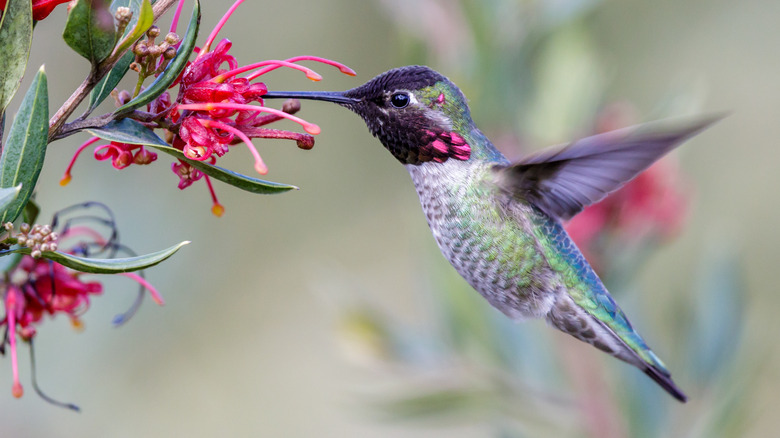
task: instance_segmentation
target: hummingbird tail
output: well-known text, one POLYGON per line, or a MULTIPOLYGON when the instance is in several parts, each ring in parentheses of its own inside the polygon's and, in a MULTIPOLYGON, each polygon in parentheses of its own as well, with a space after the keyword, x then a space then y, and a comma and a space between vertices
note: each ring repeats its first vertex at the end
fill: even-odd
POLYGON ((576 305, 568 295, 564 295, 556 300, 555 304, 546 316, 547 321, 556 328, 611 355, 640 369, 673 397, 683 403, 687 401, 687 397, 674 383, 670 374, 656 356, 644 343, 638 335, 634 333, 641 345, 644 355, 649 357, 653 362, 648 361, 606 324, 576 305))
POLYGON ((652 366, 646 365, 643 370, 646 375, 647 375, 677 400, 683 403, 687 402, 687 397, 676 385, 671 378, 671 377, 661 372, 656 368, 652 366))

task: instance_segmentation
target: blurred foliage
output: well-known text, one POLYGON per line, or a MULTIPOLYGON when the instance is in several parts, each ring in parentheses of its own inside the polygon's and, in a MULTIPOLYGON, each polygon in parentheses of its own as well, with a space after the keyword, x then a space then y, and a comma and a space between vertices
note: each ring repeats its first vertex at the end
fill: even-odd
MULTIPOLYGON (((644 334, 667 331, 676 334, 671 344, 652 343, 670 362, 672 372, 692 400, 683 407, 636 369, 565 337, 536 321, 518 325, 491 308, 445 263, 423 262, 421 272, 432 283, 420 294, 429 296, 431 327, 410 327, 366 304, 355 304, 343 313, 340 334, 353 357, 360 357, 364 366, 378 367, 390 385, 379 385, 371 405, 384 419, 484 423, 499 437, 549 436, 634 437, 740 437, 749 423, 747 410, 737 400, 755 382, 745 370, 756 354, 740 344, 745 321, 743 269, 733 246, 703 253, 695 290, 681 296, 663 316, 653 315, 654 307, 640 304, 653 299, 651 291, 638 290, 636 276, 662 243, 672 240, 684 227, 688 188, 670 160, 627 187, 629 191, 606 201, 631 210, 603 206, 586 240, 578 240, 619 302, 632 304, 628 315, 644 334)), ((605 102, 609 68, 599 56, 588 17, 600 2, 580 0, 546 2, 527 0, 395 1, 379 0, 397 27, 405 62, 432 65, 452 78, 469 98, 474 120, 499 143, 524 146, 524 140, 561 141, 579 134, 616 128, 634 119, 631 104, 605 102)), ((673 93, 658 105, 672 113, 695 101, 688 94, 673 93)))

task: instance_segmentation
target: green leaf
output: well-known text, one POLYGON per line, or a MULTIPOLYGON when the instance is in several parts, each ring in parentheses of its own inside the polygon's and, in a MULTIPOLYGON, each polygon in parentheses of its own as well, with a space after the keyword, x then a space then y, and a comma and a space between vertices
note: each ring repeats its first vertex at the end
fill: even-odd
MULTIPOLYGON (((112 274, 137 271, 156 265, 170 257, 182 247, 190 243, 189 241, 185 241, 166 249, 145 255, 133 257, 110 259, 93 259, 76 256, 60 252, 46 251, 42 253, 42 257, 53 261, 67 267, 81 272, 99 274, 112 274)), ((31 248, 15 248, 12 252, 28 255, 32 252, 31 248)))
POLYGON ((4 111, 20 85, 28 61, 32 36, 33 26, 31 2, 27 0, 8 0, 0 24, 0 58, 4 66, 0 69, 0 114, 4 111))
POLYGON ((99 128, 91 128, 85 129, 93 135, 108 141, 115 141, 120 143, 135 144, 153 146, 170 147, 165 141, 155 134, 153 130, 132 119, 124 118, 126 119, 114 120, 99 128))
POLYGON ((19 194, 22 187, 21 184, 14 187, 0 188, 0 212, 4 212, 8 209, 19 194))
POLYGON ((34 198, 30 198, 27 202, 22 215, 23 221, 29 224, 34 224, 40 212, 40 206, 35 202, 34 198))
POLYGON ((93 67, 112 53, 116 40, 116 30, 114 26, 114 19, 104 0, 77 0, 76 4, 70 10, 63 34, 64 41, 76 52, 90 61, 93 67))
POLYGON ((125 31, 125 36, 117 47, 117 52, 121 52, 128 48, 137 40, 142 37, 147 30, 151 27, 154 22, 154 18, 152 6, 149 0, 120 0, 112 3, 112 7, 126 6, 130 8, 133 13, 133 17, 128 26, 129 31, 125 31))
POLYGON ((113 114, 120 114, 129 112, 152 101, 165 91, 176 79, 184 69, 189 58, 194 48, 198 33, 200 21, 200 1, 196 0, 188 28, 175 57, 169 63, 165 70, 158 76, 156 80, 129 102, 116 110, 113 114))
POLYGON ((182 160, 209 176, 243 190, 258 194, 276 194, 299 188, 292 185, 272 182, 254 178, 241 174, 201 161, 191 160, 185 157, 181 151, 170 146, 149 128, 134 120, 125 118, 120 120, 112 121, 100 128, 90 128, 86 130, 90 133, 105 140, 131 144, 139 144, 146 145, 182 160))
POLYGON ((130 64, 134 61, 135 55, 131 52, 127 52, 101 80, 90 93, 89 100, 89 107, 90 111, 94 109, 107 98, 125 75, 129 69, 130 64))
POLYGON ((14 187, 22 184, 20 192, 17 197, 0 217, 0 223, 12 221, 20 214, 30 197, 35 186, 43 164, 48 140, 48 100, 47 79, 43 67, 41 67, 27 92, 16 115, 8 136, 7 143, 0 158, 0 187, 14 187))

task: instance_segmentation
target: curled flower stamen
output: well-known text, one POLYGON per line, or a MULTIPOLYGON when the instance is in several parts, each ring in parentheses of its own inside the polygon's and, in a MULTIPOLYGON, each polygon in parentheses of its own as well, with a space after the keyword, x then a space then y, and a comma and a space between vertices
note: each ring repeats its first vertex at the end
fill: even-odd
POLYGON ((207 127, 212 127, 230 132, 240 138, 247 146, 255 160, 254 168, 259 174, 264 175, 268 173, 268 168, 265 164, 256 148, 249 137, 245 135, 242 131, 235 128, 227 124, 211 120, 199 119, 200 123, 207 127))
MULTIPOLYGON (((303 55, 286 59, 285 61, 292 63, 307 60, 318 62, 338 68, 341 72, 350 76, 355 76, 356 74, 354 70, 343 64, 335 61, 324 58, 313 56, 303 55)), ((252 80, 275 69, 280 68, 280 66, 269 66, 253 73, 247 77, 248 80, 252 80)))
POLYGON ((37 379, 36 362, 34 352, 33 338, 28 339, 29 345, 31 369, 32 384, 35 391, 43 400, 53 405, 79 412, 80 408, 76 404, 62 402, 54 399, 43 392, 38 384, 37 379))
POLYGON ((210 49, 211 45, 216 38, 217 35, 227 21, 237 8, 245 0, 237 0, 228 10, 223 16, 212 31, 206 40, 196 59, 200 58, 206 54, 210 49))
POLYGON ((287 61, 277 60, 267 60, 248 65, 228 71, 212 78, 211 81, 221 83, 229 78, 237 75, 260 67, 269 66, 273 66, 274 68, 287 67, 304 72, 308 78, 314 81, 320 81, 323 77, 313 70, 304 66, 287 61))
POLYGON ((211 103, 193 104, 180 104, 175 108, 182 110, 211 111, 215 109, 231 109, 241 111, 246 111, 265 112, 277 115, 292 121, 301 125, 305 131, 313 135, 318 135, 321 131, 318 125, 306 121, 297 117, 276 109, 260 106, 256 106, 245 104, 210 102, 211 103))
POLYGON ((71 171, 78 157, 82 151, 91 145, 100 140, 98 137, 94 137, 82 144, 77 150, 71 159, 61 180, 60 181, 60 185, 63 186, 67 185, 72 179, 71 171))
POLYGON ((150 294, 153 300, 160 306, 164 305, 164 300, 157 290, 147 281, 142 277, 135 273, 131 272, 125 273, 120 273, 120 275, 127 277, 135 281, 140 285, 144 287, 150 294))

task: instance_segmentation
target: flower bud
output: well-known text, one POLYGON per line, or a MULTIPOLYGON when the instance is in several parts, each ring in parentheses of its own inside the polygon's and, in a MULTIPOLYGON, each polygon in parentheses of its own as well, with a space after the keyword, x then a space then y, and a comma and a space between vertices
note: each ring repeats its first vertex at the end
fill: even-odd
POLYGON ((125 90, 122 90, 118 92, 116 99, 119 106, 123 105, 130 101, 132 98, 132 96, 129 91, 125 90))
POLYGON ((164 60, 165 59, 169 59, 167 60, 173 59, 176 55, 177 51, 176 48, 172 47, 168 47, 163 53, 164 60))
POLYGON ((134 45, 132 50, 134 54, 140 57, 146 56, 149 52, 149 48, 148 44, 144 41, 139 41, 134 45))
POLYGON ((181 39, 176 33, 172 32, 171 32, 166 35, 164 41, 171 45, 173 45, 178 44, 181 40, 181 39))
POLYGON ((155 38, 160 35, 160 31, 159 27, 153 25, 147 30, 146 35, 150 38, 155 38))
POLYGON ((118 7, 115 15, 115 19, 121 24, 125 25, 129 23, 133 15, 132 11, 127 7, 118 7))
POLYGON ((295 99, 289 99, 284 102, 282 106, 282 111, 289 114, 294 114, 301 109, 301 104, 299 100, 295 99))
POLYGON ((164 50, 160 47, 156 45, 151 45, 153 46, 148 47, 148 54, 153 57, 155 58, 161 55, 163 51, 164 50))

